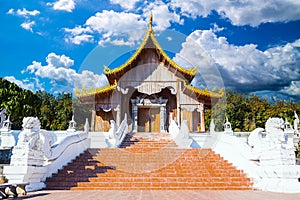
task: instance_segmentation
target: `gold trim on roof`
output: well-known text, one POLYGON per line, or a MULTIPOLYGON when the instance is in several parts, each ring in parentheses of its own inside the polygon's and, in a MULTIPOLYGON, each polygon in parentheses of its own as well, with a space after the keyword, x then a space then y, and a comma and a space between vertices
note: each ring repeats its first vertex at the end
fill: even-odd
POLYGON ((217 93, 212 91, 204 90, 194 87, 190 85, 188 85, 184 80, 184 87, 188 88, 187 89, 192 91, 196 93, 197 94, 201 94, 199 95, 215 98, 221 98, 223 95, 221 91, 222 91, 224 90, 220 90, 220 93, 217 93))
POLYGON ((145 45, 147 41, 147 39, 149 36, 149 28, 147 32, 147 33, 142 42, 140 46, 132 56, 122 65, 116 68, 112 69, 111 69, 105 66, 104 69, 104 73, 107 75, 113 74, 121 71, 127 67, 132 61, 134 61, 139 54, 141 52, 145 45))
POLYGON ((87 92, 83 87, 81 91, 80 91, 76 88, 75 92, 76 96, 81 97, 89 96, 93 95, 100 94, 111 91, 115 89, 117 85, 117 81, 115 80, 114 84, 110 85, 107 85, 103 87, 94 89, 89 89, 87 92))
POLYGON ((186 69, 180 66, 171 59, 165 52, 161 47, 156 39, 157 38, 153 35, 155 34, 151 34, 150 36, 156 47, 168 62, 179 71, 187 74, 191 76, 195 76, 197 72, 197 68, 196 67, 188 69, 186 69))
POLYGON ((167 62, 171 64, 174 68, 181 72, 189 75, 193 77, 195 76, 197 72, 197 68, 196 67, 188 69, 186 69, 180 66, 173 61, 164 51, 161 47, 156 39, 154 32, 152 28, 152 12, 150 15, 150 20, 148 25, 148 29, 144 38, 140 46, 139 47, 131 57, 122 65, 116 68, 112 69, 109 68, 105 66, 104 68, 104 72, 107 76, 108 75, 114 74, 123 70, 124 69, 133 62, 140 53, 145 46, 147 42, 150 36, 155 46, 163 56, 167 62))

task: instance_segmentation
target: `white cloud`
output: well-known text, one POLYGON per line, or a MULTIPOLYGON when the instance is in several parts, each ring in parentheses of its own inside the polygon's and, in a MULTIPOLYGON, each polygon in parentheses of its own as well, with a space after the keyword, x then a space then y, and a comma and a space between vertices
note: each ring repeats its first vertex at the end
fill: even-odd
POLYGON ((136 44, 136 42, 140 40, 145 33, 149 19, 151 10, 155 18, 154 23, 154 29, 157 31, 161 31, 165 30, 171 26, 171 23, 178 23, 182 24, 183 21, 178 14, 169 10, 168 6, 161 1, 156 1, 158 2, 151 3, 146 7, 142 10, 143 14, 138 14, 123 12, 118 12, 111 10, 103 10, 102 12, 98 12, 93 16, 87 19, 84 25, 80 25, 73 28, 64 28, 66 35, 66 41, 71 42, 75 44, 80 44, 83 42, 90 42, 97 41, 99 45, 111 44, 116 45, 127 45, 132 46, 136 44))
POLYGON ((64 30, 67 34, 66 36, 66 40, 67 42, 71 42, 77 45, 79 45, 84 42, 92 42, 94 41, 94 37, 91 35, 89 35, 93 32, 88 26, 87 28, 83 28, 80 26, 76 26, 76 27, 72 29, 66 28, 64 28, 64 30))
POLYGON ((15 10, 11 8, 7 13, 8 14, 21 16, 25 18, 28 18, 30 16, 35 16, 40 14, 40 11, 36 10, 30 11, 25 8, 21 9, 23 10, 19 9, 16 12, 15 10))
POLYGON ((90 17, 83 26, 77 26, 73 29, 65 28, 66 36, 66 40, 74 43, 75 44, 80 44, 83 42, 90 42, 96 39, 91 35, 99 35, 98 43, 102 45, 109 43, 117 45, 134 45, 136 41, 140 39, 144 35, 144 31, 147 26, 147 22, 140 15, 131 13, 120 12, 110 11, 105 10, 97 13, 95 15, 90 17))
POLYGON ((75 10, 75 4, 74 0, 59 0, 53 3, 47 3, 48 6, 53 6, 54 11, 55 10, 59 10, 63 11, 72 12, 73 10, 74 8, 75 10))
POLYGON ((8 10, 7 14, 14 14, 14 8, 13 10, 12 8, 8 10))
POLYGON ((214 10, 218 12, 221 15, 226 17, 230 19, 234 25, 246 25, 257 26, 262 23, 271 22, 282 22, 296 20, 300 19, 300 1, 284 0, 252 0, 242 1, 238 0, 230 1, 219 1, 197 0, 181 1, 183 0, 171 0, 169 4, 173 9, 180 9, 182 14, 194 18, 200 16, 206 17, 214 10))
POLYGON ((65 68, 69 68, 74 65, 74 60, 70 59, 71 58, 64 55, 59 56, 52 52, 53 53, 48 54, 48 56, 46 58, 46 62, 47 62, 49 66, 53 66, 57 68, 61 68, 59 67, 65 68))
POLYGON ((85 42, 93 42, 94 40, 93 36, 91 35, 86 34, 82 34, 82 35, 71 36, 68 38, 66 38, 67 43, 68 42, 71 42, 77 45, 79 45, 85 42))
POLYGON ((300 76, 300 70, 299 66, 300 60, 300 54, 299 50, 300 44, 300 40, 281 46, 268 49, 265 51, 260 51, 254 44, 250 44, 242 46, 236 46, 228 43, 227 39, 224 37, 217 37, 213 31, 214 30, 197 30, 188 36, 186 42, 182 44, 183 48, 175 57, 174 60, 179 63, 185 66, 195 66, 199 67, 199 74, 196 81, 203 81, 212 86, 219 82, 224 82, 226 86, 229 86, 238 89, 247 91, 264 90, 271 90, 275 91, 289 85, 293 80, 299 80, 300 76))
POLYGON ((169 6, 161 1, 156 1, 151 3, 143 10, 145 17, 151 16, 150 15, 150 10, 155 18, 154 23, 155 25, 156 23, 155 30, 160 31, 161 31, 165 30, 171 26, 171 22, 182 24, 183 24, 184 20, 180 19, 180 15, 176 14, 175 12, 171 12, 168 7, 169 6))
POLYGON ((34 10, 30 11, 25 8, 24 7, 21 11, 21 9, 19 9, 16 11, 12 8, 8 10, 7 14, 15 15, 20 16, 26 18, 26 21, 19 25, 26 30, 31 31, 29 32, 33 32, 32 26, 36 25, 35 21, 31 21, 30 22, 29 17, 35 16, 40 14, 40 11, 36 10, 34 10))
POLYGON ((14 83, 20 87, 24 89, 33 91, 34 92, 38 90, 43 90, 42 84, 40 83, 38 79, 33 79, 31 80, 27 79, 20 81, 22 80, 18 80, 13 76, 7 76, 3 78, 7 80, 10 82, 14 83))
POLYGON ((23 10, 18 9, 16 12, 17 15, 26 17, 31 16, 35 16, 40 14, 40 11, 37 10, 29 11, 25 8, 21 9, 23 10))
POLYGON ((107 83, 105 75, 99 75, 95 74, 91 71, 85 70, 78 74, 74 69, 69 68, 74 65, 74 61, 68 57, 64 55, 57 55, 54 53, 50 53, 46 58, 47 65, 43 66, 41 62, 33 61, 31 65, 27 66, 26 71, 40 78, 46 78, 50 79, 53 87, 53 91, 55 90, 61 92, 71 92, 76 87, 80 88, 84 87, 88 89, 91 88, 96 88, 101 87, 107 83))
POLYGON ((113 4, 118 4, 123 8, 129 10, 131 10, 135 8, 135 4, 141 0, 124 0, 126 1, 122 0, 111 0, 109 1, 113 4))
POLYGON ((290 85, 283 88, 281 91, 283 93, 294 96, 298 96, 299 99, 300 95, 300 81, 292 81, 290 85))
POLYGON ((35 23, 34 21, 29 21, 31 22, 23 22, 20 26, 26 30, 29 30, 27 31, 33 32, 33 31, 32 27, 36 24, 35 23))

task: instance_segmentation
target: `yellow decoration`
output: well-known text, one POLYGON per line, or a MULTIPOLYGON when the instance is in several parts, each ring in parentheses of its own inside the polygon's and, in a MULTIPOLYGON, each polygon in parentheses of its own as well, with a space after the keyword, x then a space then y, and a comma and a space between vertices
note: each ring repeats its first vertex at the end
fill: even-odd
POLYGON ((76 96, 77 96, 81 97, 94 95, 103 93, 113 90, 117 85, 117 81, 115 80, 114 84, 110 85, 107 85, 103 87, 95 89, 90 89, 87 91, 83 88, 81 92, 76 88, 75 91, 76 96))
POLYGON ((120 72, 133 62, 140 53, 145 46, 149 37, 151 37, 152 40, 155 46, 164 57, 166 61, 179 71, 183 73, 187 74, 191 76, 195 76, 197 72, 197 68, 193 68, 187 69, 183 68, 175 63, 172 59, 169 58, 169 57, 164 51, 161 47, 156 39, 154 32, 152 28, 152 14, 151 12, 150 17, 149 26, 145 36, 141 44, 134 54, 122 65, 114 69, 109 69, 109 68, 105 66, 104 69, 104 73, 107 75, 109 75, 120 72))
POLYGON ((222 96, 222 94, 218 94, 218 93, 212 91, 212 92, 207 91, 209 90, 202 90, 198 88, 192 87, 194 86, 188 85, 184 80, 184 87, 185 87, 190 90, 196 93, 197 94, 198 94, 209 97, 216 98, 221 98, 222 96))
POLYGON ((111 70, 106 66, 104 66, 104 73, 108 74, 108 72, 109 74, 111 70))

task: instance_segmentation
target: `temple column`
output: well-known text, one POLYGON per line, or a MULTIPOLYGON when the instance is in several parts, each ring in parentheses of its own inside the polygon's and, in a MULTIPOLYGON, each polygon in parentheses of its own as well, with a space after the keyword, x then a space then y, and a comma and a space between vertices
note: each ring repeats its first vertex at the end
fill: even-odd
POLYGON ((165 118, 166 114, 166 109, 165 104, 164 106, 160 106, 160 132, 165 132, 166 130, 165 131, 165 126, 166 116, 165 118))
POLYGON ((118 105, 115 109, 114 107, 114 111, 116 111, 116 123, 119 128, 121 122, 121 118, 120 105, 118 105))
POLYGON ((199 109, 200 110, 199 114, 200 112, 200 132, 205 132, 205 120, 204 109, 204 105, 201 105, 199 109))
POLYGON ((138 120, 137 122, 138 118, 138 108, 136 104, 135 100, 131 100, 132 102, 132 132, 137 132, 138 120))
POLYGON ((92 112, 91 123, 91 131, 94 132, 95 131, 96 117, 96 110, 95 103, 92 108, 92 112))

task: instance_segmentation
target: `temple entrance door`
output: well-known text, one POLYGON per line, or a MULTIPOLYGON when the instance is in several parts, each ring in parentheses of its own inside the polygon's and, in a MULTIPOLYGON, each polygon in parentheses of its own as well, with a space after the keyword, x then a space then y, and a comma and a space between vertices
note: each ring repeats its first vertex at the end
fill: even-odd
POLYGON ((158 107, 153 107, 149 108, 139 108, 138 111, 138 131, 141 132, 160 132, 160 108, 158 107))

